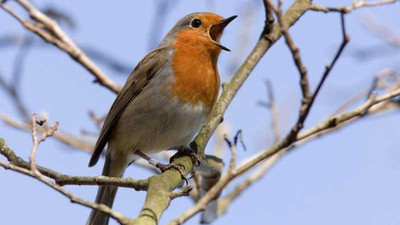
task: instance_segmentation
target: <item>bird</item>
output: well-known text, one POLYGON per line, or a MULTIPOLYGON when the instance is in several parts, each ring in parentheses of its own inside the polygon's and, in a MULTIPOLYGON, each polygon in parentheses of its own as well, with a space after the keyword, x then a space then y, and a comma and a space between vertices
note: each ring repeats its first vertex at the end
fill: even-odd
MULTIPOLYGON (((137 65, 118 94, 107 115, 102 127, 89 163, 90 168, 97 163, 103 150, 107 146, 102 175, 110 177, 122 177, 126 168, 135 160, 141 157, 146 159, 161 169, 169 169, 156 162, 146 155, 173 148, 178 149, 190 149, 189 145, 204 123, 211 111, 219 95, 220 81, 217 65, 219 55, 222 50, 231 51, 220 43, 221 36, 226 26, 238 16, 234 15, 226 19, 218 14, 206 12, 198 12, 183 16, 161 41, 160 45, 145 56, 137 65)), ((102 186, 98 190, 95 202, 112 207, 116 193, 118 187, 102 186)), ((86 225, 108 225, 109 216, 93 208, 87 221, 86 225)))

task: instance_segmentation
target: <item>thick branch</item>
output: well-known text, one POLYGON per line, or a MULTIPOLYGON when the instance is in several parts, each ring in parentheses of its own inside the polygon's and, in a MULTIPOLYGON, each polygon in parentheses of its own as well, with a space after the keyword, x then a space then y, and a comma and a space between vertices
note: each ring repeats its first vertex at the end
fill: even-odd
MULTIPOLYGON (((141 211, 138 218, 132 220, 128 223, 130 224, 153 225, 157 225, 160 218, 162 214, 166 209, 169 205, 171 200, 171 196, 174 196, 173 191, 175 189, 183 182, 181 176, 179 172, 174 170, 168 170, 163 173, 159 175, 155 176, 149 178, 149 184, 148 188, 145 202, 141 211)), ((187 155, 182 157, 178 157, 171 163, 180 164, 185 168, 183 172, 185 175, 189 173, 193 167, 191 159, 187 155)))

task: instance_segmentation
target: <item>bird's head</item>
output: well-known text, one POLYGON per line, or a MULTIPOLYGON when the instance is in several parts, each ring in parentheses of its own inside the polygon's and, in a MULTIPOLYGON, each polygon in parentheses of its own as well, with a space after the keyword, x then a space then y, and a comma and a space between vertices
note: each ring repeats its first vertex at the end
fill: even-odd
POLYGON ((203 46, 219 52, 222 48, 222 50, 230 51, 227 47, 223 46, 219 41, 225 27, 233 20, 237 17, 236 15, 225 19, 217 14, 211 13, 192 13, 182 18, 166 36, 161 44, 172 44, 177 41, 182 42, 186 44, 203 46))

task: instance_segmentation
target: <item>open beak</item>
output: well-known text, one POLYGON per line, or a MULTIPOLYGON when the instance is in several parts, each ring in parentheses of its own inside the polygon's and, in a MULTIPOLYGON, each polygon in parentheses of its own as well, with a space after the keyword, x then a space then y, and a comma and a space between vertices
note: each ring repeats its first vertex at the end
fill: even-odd
POLYGON ((209 34, 210 38, 213 42, 216 45, 222 49, 226 51, 230 51, 230 49, 229 49, 218 42, 218 40, 222 32, 227 25, 237 17, 237 15, 235 15, 228 18, 224 19, 220 21, 216 24, 211 25, 209 29, 209 34))

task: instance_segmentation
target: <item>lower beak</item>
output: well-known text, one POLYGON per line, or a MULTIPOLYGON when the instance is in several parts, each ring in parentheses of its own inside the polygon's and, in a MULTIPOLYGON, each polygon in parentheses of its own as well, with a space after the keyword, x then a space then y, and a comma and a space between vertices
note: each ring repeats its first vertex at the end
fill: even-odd
POLYGON ((237 15, 233 15, 235 16, 232 16, 223 20, 222 20, 216 24, 211 25, 209 29, 209 34, 211 39, 215 45, 226 51, 230 51, 231 50, 221 44, 217 41, 218 36, 219 36, 227 25, 237 17, 237 15))

